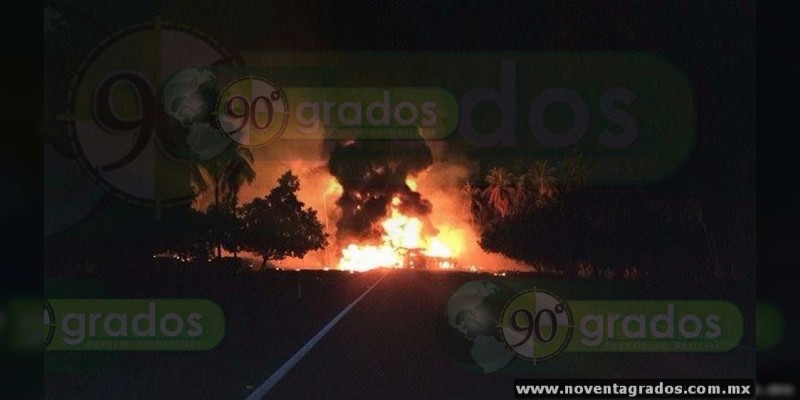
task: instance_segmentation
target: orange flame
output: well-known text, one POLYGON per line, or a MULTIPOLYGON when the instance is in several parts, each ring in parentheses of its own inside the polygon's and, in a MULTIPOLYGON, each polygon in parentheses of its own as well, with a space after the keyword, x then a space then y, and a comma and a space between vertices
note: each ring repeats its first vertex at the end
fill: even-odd
POLYGON ((380 223, 383 233, 380 245, 359 245, 354 243, 350 244, 343 249, 338 265, 340 269, 361 272, 381 267, 402 268, 407 267, 407 259, 412 252, 417 251, 428 257, 439 259, 438 266, 444 269, 450 269, 454 267, 452 258, 457 256, 463 246, 463 235, 457 230, 441 228, 438 235, 430 237, 423 235, 423 223, 419 218, 406 216, 400 212, 399 208, 401 200, 393 197, 390 216, 380 223))

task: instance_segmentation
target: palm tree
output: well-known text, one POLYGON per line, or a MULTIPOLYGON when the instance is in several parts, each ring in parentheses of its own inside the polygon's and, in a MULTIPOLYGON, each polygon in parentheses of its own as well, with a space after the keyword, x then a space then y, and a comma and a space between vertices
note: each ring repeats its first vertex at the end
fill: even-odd
POLYGON ((493 167, 486 177, 486 181, 489 186, 484 192, 488 199, 488 204, 503 218, 511 214, 513 200, 511 183, 514 176, 504 168, 500 167, 493 167))
POLYGON ((228 202, 236 197, 242 185, 252 183, 255 178, 255 172, 252 167, 253 159, 252 153, 248 150, 243 148, 237 148, 235 152, 233 151, 227 154, 227 157, 221 157, 216 160, 217 172, 215 175, 215 202, 228 202))
MULTIPOLYGON (((239 189, 246 183, 252 183, 256 174, 252 166, 253 160, 252 154, 248 149, 232 146, 211 160, 195 163, 196 170, 193 175, 193 183, 199 193, 205 192, 209 187, 213 188, 214 200, 214 205, 218 207, 223 205, 232 209, 236 207, 239 189)), ((222 242, 216 243, 218 258, 222 256, 222 242)))
POLYGON ((556 175, 556 169, 548 164, 548 160, 537 160, 534 164, 529 172, 529 176, 536 191, 537 196, 536 201, 536 205, 541 208, 545 207, 553 202, 558 192, 556 185, 557 180, 556 175))
POLYGON ((473 185, 469 182, 466 182, 461 188, 460 192, 462 200, 462 212, 467 215, 471 223, 481 226, 483 224, 485 217, 485 207, 483 201, 481 189, 473 185))
POLYGON ((525 212, 528 207, 528 201, 531 194, 527 182, 527 178, 525 174, 521 174, 515 178, 512 190, 512 202, 511 213, 517 215, 525 212))

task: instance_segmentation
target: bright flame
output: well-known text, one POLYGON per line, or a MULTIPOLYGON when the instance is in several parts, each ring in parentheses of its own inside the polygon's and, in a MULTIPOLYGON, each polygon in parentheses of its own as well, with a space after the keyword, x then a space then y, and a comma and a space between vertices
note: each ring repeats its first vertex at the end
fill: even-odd
POLYGON ((326 196, 336 194, 341 194, 342 192, 342 186, 337 182, 335 178, 330 178, 329 182, 328 183, 324 192, 324 196, 326 196))
POLYGON ((401 268, 414 265, 410 260, 416 252, 428 257, 441 259, 438 263, 439 267, 446 269, 452 269, 455 265, 450 259, 457 256, 463 246, 463 235, 459 231, 451 229, 440 229, 440 233, 434 237, 426 237, 423 233, 423 223, 419 218, 406 216, 400 212, 399 207, 402 201, 398 198, 393 198, 390 216, 380 223, 383 233, 380 245, 364 245, 350 244, 343 249, 338 267, 345 270, 364 271, 380 267, 401 268))
POLYGON ((381 223, 384 232, 383 241, 389 243, 392 248, 417 248, 422 247, 422 239, 421 235, 422 227, 422 223, 418 218, 408 217, 402 214, 398 209, 400 202, 399 198, 394 198, 392 202, 392 215, 381 223))
POLYGON ((429 246, 423 254, 434 257, 446 258, 450 258, 453 256, 452 251, 449 247, 437 238, 433 238, 431 241, 429 246))
POLYGON ((448 261, 442 261, 438 264, 440 268, 445 269, 454 269, 455 267, 455 266, 452 262, 448 261))
POLYGON ((418 187, 416 180, 410 177, 408 177, 405 182, 408 187, 413 191, 417 191, 417 187, 418 187))
POLYGON ((339 263, 339 268, 342 269, 361 272, 380 267, 400 267, 402 264, 402 257, 392 247, 387 245, 375 246, 359 246, 351 244, 342 250, 342 256, 339 263))

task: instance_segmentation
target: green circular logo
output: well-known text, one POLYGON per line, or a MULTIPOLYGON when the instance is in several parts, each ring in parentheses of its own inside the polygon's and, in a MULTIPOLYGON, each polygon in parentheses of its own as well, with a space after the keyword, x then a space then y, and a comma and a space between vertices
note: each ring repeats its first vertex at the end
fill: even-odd
POLYGON ((212 112, 221 82, 227 82, 215 68, 219 66, 239 64, 238 56, 222 47, 214 40, 197 31, 180 25, 164 22, 157 18, 155 22, 142 23, 115 33, 95 48, 80 68, 70 88, 68 112, 59 118, 69 123, 71 140, 81 165, 98 184, 109 192, 135 204, 160 207, 189 204, 196 194, 191 180, 198 162, 212 159, 231 147, 231 143, 214 126, 212 112))
POLYGON ((228 85, 221 93, 217 102, 216 109, 217 123, 222 132, 239 145, 252 148, 265 145, 275 140, 285 131, 289 121, 289 104, 285 93, 275 84, 265 79, 250 76, 235 81, 228 85))
POLYGON ((520 357, 535 362, 546 360, 555 356, 564 350, 569 343, 573 332, 573 317, 568 304, 550 292, 535 288, 518 294, 507 303, 502 313, 500 321, 501 333, 506 345, 520 357))
POLYGON ((46 349, 50 344, 54 336, 56 325, 56 319, 54 311, 49 301, 45 299, 44 302, 44 322, 43 326, 44 330, 44 348, 46 349))

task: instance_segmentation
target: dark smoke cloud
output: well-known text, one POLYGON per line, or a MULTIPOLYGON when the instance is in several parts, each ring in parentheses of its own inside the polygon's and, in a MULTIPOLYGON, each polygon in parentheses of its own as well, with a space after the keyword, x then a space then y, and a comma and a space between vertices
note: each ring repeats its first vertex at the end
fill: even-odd
POLYGON ((381 234, 378 223, 389 214, 392 200, 395 196, 400 199, 399 210, 405 215, 421 217, 427 216, 431 212, 432 204, 406 184, 407 177, 414 176, 428 168, 433 162, 433 155, 424 140, 411 142, 365 141, 355 141, 344 143, 336 143, 330 154, 328 165, 330 173, 336 178, 343 189, 343 193, 336 203, 341 211, 341 216, 337 223, 337 239, 379 239, 381 234))

